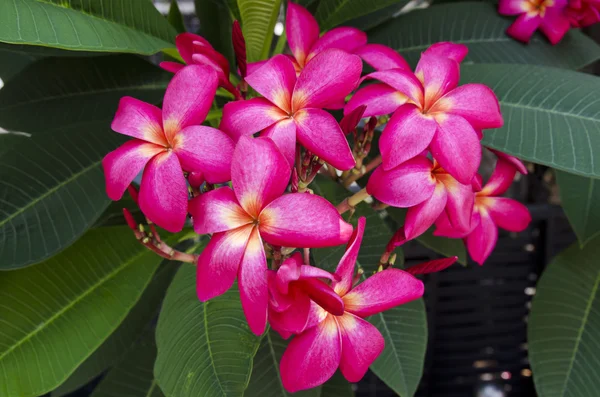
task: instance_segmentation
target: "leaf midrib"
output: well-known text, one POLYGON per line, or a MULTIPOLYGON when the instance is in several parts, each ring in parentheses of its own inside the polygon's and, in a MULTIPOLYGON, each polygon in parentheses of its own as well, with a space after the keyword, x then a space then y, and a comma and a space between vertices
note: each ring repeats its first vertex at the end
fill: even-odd
MULTIPOLYGON (((399 367, 402 380, 401 385, 402 383, 403 389, 404 389, 402 394, 408 394, 408 390, 406 388, 406 377, 404 373, 404 371, 398 352, 394 343, 391 343, 394 355, 394 357, 397 362, 399 367)), ((382 312, 378 314, 380 316, 382 323, 385 327, 385 331, 389 339, 393 341, 393 338, 392 338, 388 327, 382 312)))
POLYGON ((572 113, 556 111, 556 110, 540 108, 527 105, 521 105, 523 104, 508 102, 500 99, 500 105, 505 106, 522 109, 558 115, 567 118, 567 117, 576 119, 583 120, 591 121, 595 123, 600 123, 600 119, 597 119, 592 117, 577 115, 572 113))
POLYGON ((207 349, 211 364, 210 367, 212 368, 223 397, 227 397, 227 394, 225 392, 221 383, 221 380, 216 370, 216 366, 214 361, 208 329, 207 306, 207 302, 202 302, 203 308, 204 325, 206 341, 207 345, 207 349))
POLYGON ((279 367, 279 363, 278 363, 276 358, 275 353, 270 335, 271 330, 268 330, 266 334, 267 339, 270 351, 272 357, 275 370, 276 370, 278 383, 284 396, 288 397, 288 394, 283 386, 283 384, 281 378, 279 367))

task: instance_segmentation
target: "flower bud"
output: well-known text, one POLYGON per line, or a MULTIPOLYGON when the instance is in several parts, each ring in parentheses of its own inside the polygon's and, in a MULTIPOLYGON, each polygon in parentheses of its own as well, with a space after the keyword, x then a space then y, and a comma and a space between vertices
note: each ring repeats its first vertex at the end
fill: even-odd
POLYGON ((361 119, 364 112, 366 108, 366 105, 361 105, 345 116, 343 118, 340 122, 340 126, 342 130, 346 135, 354 131, 361 119))
POLYGON ((232 31, 232 40, 235 54, 237 62, 241 77, 244 78, 247 76, 247 60, 245 39, 238 21, 237 20, 233 22, 232 31))

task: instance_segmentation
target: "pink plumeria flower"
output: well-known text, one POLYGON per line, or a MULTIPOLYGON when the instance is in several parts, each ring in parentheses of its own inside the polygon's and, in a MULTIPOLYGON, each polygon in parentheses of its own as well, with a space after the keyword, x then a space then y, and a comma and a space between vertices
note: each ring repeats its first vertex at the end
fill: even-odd
POLYGON ((534 32, 539 29, 544 33, 552 44, 557 44, 567 32, 570 27, 569 19, 564 11, 567 4, 567 0, 500 0, 499 5, 499 13, 507 16, 519 15, 515 21, 507 30, 507 34, 516 39, 523 42, 528 43, 534 32))
POLYGON ((231 167, 231 181, 234 188, 222 187, 194 198, 188 206, 193 218, 195 231, 200 234, 213 233, 210 242, 199 257, 197 269, 197 293, 200 300, 206 301, 227 291, 232 286, 237 274, 242 305, 251 330, 258 335, 262 334, 266 326, 268 298, 267 277, 267 263, 262 241, 276 246, 295 247, 322 247, 339 245, 348 241, 352 232, 352 226, 344 222, 333 205, 321 197, 309 194, 294 193, 283 195, 290 178, 290 168, 282 154, 270 138, 241 137, 235 149, 231 167))
POLYGON ((246 78, 247 83, 264 97, 226 103, 220 128, 229 134, 235 140, 242 136, 252 134, 262 130, 262 135, 273 139, 291 165, 293 164, 297 141, 313 153, 340 170, 347 170, 353 167, 355 163, 350 147, 340 127, 334 117, 322 108, 329 103, 341 100, 355 88, 362 69, 362 63, 358 57, 340 50, 331 49, 322 52, 313 59, 297 78, 292 62, 289 58, 283 55, 276 55, 259 69, 246 78))
POLYGON ((217 75, 211 67, 194 65, 185 68, 176 74, 169 84, 164 97, 162 111, 155 106, 130 97, 122 98, 111 126, 114 131, 134 138, 106 156, 102 162, 105 174, 107 195, 113 200, 119 200, 127 187, 140 172, 144 170, 139 193, 139 206, 148 219, 170 232, 180 231, 183 227, 187 214, 188 191, 183 171, 194 172, 210 183, 221 183, 230 180, 230 168, 234 145, 232 140, 220 130, 200 125, 205 119, 209 111, 217 89, 217 75))
POLYGON ((407 70, 393 69, 375 72, 365 77, 379 80, 386 84, 369 86, 358 91, 349 102, 344 111, 349 114, 356 106, 367 105, 364 116, 383 114, 394 111, 393 115, 383 131, 379 144, 385 170, 389 170, 410 159, 428 149, 445 170, 463 184, 469 184, 477 172, 481 158, 480 138, 482 129, 502 127, 503 123, 498 100, 491 89, 481 84, 466 84, 457 88, 459 77, 459 62, 464 58, 467 50, 465 46, 448 43, 442 43, 423 52, 414 74, 407 70))
POLYGON ((498 236, 498 227, 514 232, 523 231, 530 223, 531 217, 527 207, 515 200, 499 196, 506 192, 512 183, 517 170, 525 175, 528 171, 519 160, 512 156, 494 151, 498 156, 496 167, 487 184, 479 191, 475 193, 475 201, 472 218, 472 230, 467 233, 460 232, 453 228, 447 217, 443 215, 436 222, 437 228, 434 235, 456 238, 463 238, 472 259, 480 265, 484 263, 495 247, 498 236))
POLYGON ((304 264, 301 254, 297 252, 285 261, 277 271, 269 270, 268 274, 270 295, 268 320, 272 328, 281 334, 286 339, 292 334, 301 333, 309 323, 309 314, 311 310, 311 305, 317 304, 328 311, 337 315, 343 315, 344 307, 342 300, 326 282, 337 281, 335 276, 325 270, 304 264))
MULTIPOLYGON (((240 95, 231 83, 229 79, 230 70, 228 61, 224 56, 215 50, 207 40, 200 36, 192 33, 181 33, 176 38, 176 46, 179 53, 186 64, 190 65, 194 64, 201 65, 207 65, 214 69, 218 76, 219 80, 219 85, 235 95, 240 95)), ((167 71, 175 73, 182 69, 185 65, 177 62, 163 61, 159 66, 167 71)))
POLYGON ((445 211, 455 228, 467 232, 471 229, 471 217, 474 200, 473 191, 471 185, 464 185, 460 183, 447 172, 438 163, 430 161, 426 156, 417 156, 388 171, 380 166, 372 174, 367 185, 367 192, 375 197, 380 201, 391 206, 408 209, 403 229, 405 240, 410 240, 420 235, 432 226, 441 213, 445 211))
POLYGON ((594 24, 600 22, 600 0, 569 0, 567 6, 566 13, 572 27, 581 28, 593 25, 594 24))
POLYGON ((385 341, 377 328, 368 322, 364 318, 419 298, 423 295, 424 288, 423 283, 407 272, 397 269, 387 269, 372 276, 353 289, 354 269, 365 226, 365 218, 361 217, 335 273, 339 279, 332 284, 333 289, 341 298, 344 303, 344 311, 342 315, 330 313, 316 304, 312 306, 311 320, 314 324, 310 324, 305 331, 293 338, 285 351, 280 363, 280 372, 283 385, 290 392, 316 387, 327 381, 339 367, 345 378, 351 382, 359 381, 384 348, 385 341))

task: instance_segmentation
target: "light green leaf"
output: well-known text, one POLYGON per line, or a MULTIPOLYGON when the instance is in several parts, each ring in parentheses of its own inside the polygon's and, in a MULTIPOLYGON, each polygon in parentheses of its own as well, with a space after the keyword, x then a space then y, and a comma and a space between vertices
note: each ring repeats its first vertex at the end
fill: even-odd
POLYGON ((241 16, 241 21, 242 29, 246 42, 248 62, 254 62, 260 60, 266 59, 269 55, 272 40, 274 33, 274 27, 280 11, 281 0, 264 0, 260 1, 252 0, 237 0, 241 16))
MULTIPOLYGON (((552 66, 571 69, 578 69, 600 58, 600 46, 578 30, 572 29, 559 44, 553 46, 541 34, 534 35, 529 44, 525 45, 506 35, 505 31, 515 18, 505 17, 498 14, 496 5, 484 2, 458 2, 436 5, 423 10, 414 11, 397 17, 377 27, 369 32, 369 42, 385 44, 395 49, 414 66, 417 62, 421 53, 434 43, 442 41, 450 41, 467 45, 470 51, 464 62, 511 64, 532 64, 552 66)), ((504 65, 505 70, 511 70, 504 65)))
POLYGON ((92 230, 71 247, 60 254, 37 266, 15 271, 0 273, 0 316, 4 325, 0 334, 0 397, 29 397, 38 396, 52 390, 65 381, 72 372, 96 350, 119 325, 138 300, 160 262, 161 258, 138 243, 127 227, 92 230))
POLYGON ((242 396, 248 384, 252 367, 252 361, 261 340, 250 331, 242 310, 237 284, 224 294, 207 302, 199 301, 196 294, 196 270, 194 266, 185 265, 181 267, 168 290, 160 315, 157 328, 157 336, 158 355, 154 371, 158 383, 166 395, 179 397, 214 396, 232 397, 242 396))
POLYGON ((557 181, 560 191, 562 206, 572 227, 575 232, 582 247, 589 242, 600 233, 600 181, 596 179, 588 178, 556 170, 556 175, 557 181))
POLYGON ((484 131, 483 144, 526 160, 584 176, 600 177, 600 99, 597 94, 600 90, 600 79, 596 76, 570 71, 546 67, 519 65, 465 65, 461 71, 461 83, 482 83, 492 88, 498 97, 505 123, 502 128, 484 131))
POLYGON ((327 0, 319 2, 315 16, 319 24, 322 31, 328 30, 347 21, 373 12, 404 0, 327 0))
POLYGON ((177 0, 171 0, 169 11, 167 18, 169 22, 175 29, 178 33, 182 33, 186 32, 183 16, 179 8, 177 0))
POLYGON ((600 284, 600 239, 596 238, 581 249, 575 244, 556 257, 543 273, 537 285, 537 293, 533 300, 528 325, 529 358, 531 362, 536 389, 540 397, 581 397, 594 396, 600 388, 600 379, 597 375, 597 369, 600 365, 600 345, 598 344, 600 328, 600 300, 598 288, 600 284))
POLYGON ((174 46, 175 31, 150 2, 146 1, 98 0, 19 0, 19 1, 0 1, 0 41, 9 43, 46 46, 78 51, 123 52, 145 54, 154 54, 162 49, 174 46))

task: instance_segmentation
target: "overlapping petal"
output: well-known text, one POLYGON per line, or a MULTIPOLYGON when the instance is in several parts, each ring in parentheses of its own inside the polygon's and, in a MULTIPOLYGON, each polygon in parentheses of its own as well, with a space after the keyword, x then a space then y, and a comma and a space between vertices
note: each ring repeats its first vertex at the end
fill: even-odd
POLYGON ((338 27, 328 31, 315 42, 306 60, 308 62, 317 55, 322 52, 329 49, 339 49, 350 53, 354 53, 358 49, 364 46, 367 42, 367 37, 366 33, 358 29, 351 27, 338 27))
POLYGON ((436 220, 444 210, 447 202, 447 197, 448 195, 444 184, 438 181, 431 197, 420 203, 408 209, 406 216, 404 227, 405 239, 410 240, 422 234, 434 224, 436 220))
POLYGON ((407 97, 414 103, 418 105, 422 104, 424 96, 424 90, 421 82, 410 70, 394 69, 388 70, 376 71, 364 77, 363 79, 376 79, 394 88, 399 92, 407 97))
POLYGON ((411 70, 410 66, 402 56, 396 51, 391 48, 381 44, 367 44, 353 51, 357 55, 364 61, 375 69, 379 70, 398 69, 411 70))
POLYGON ((527 227, 531 221, 531 216, 526 206, 513 199, 502 197, 491 197, 483 198, 484 197, 476 199, 486 208, 495 224, 499 227, 512 232, 520 232, 527 228, 527 227))
POLYGON ((261 134, 262 137, 267 137, 273 140, 284 156, 291 168, 294 164, 296 147, 296 124, 293 118, 285 118, 266 128, 261 134))
POLYGON ((437 101, 431 109, 431 113, 440 112, 445 112, 460 116, 469 122, 473 128, 477 129, 500 128, 503 124, 503 118, 501 114, 498 100, 493 91, 487 86, 480 84, 465 84, 449 92, 437 101))
POLYGON ((519 16, 507 30, 507 34, 516 39, 523 42, 528 43, 533 33, 537 30, 541 23, 541 18, 537 15, 529 15, 528 13, 524 13, 519 16))
POLYGON ((166 146, 167 142, 162 129, 162 112, 158 107, 128 96, 121 98, 116 114, 110 127, 116 132, 159 145, 166 146))
POLYGON ((472 259, 479 264, 482 265, 492 252, 496 244, 498 237, 498 229, 488 212, 483 209, 478 212, 478 219, 477 225, 470 234, 465 237, 465 242, 469 253, 472 259))
POLYGON ((546 36, 552 44, 557 44, 570 29, 570 24, 568 19, 561 8, 555 6, 547 8, 540 24, 540 29, 546 36))
POLYGON ((350 382, 357 382, 361 380, 366 373, 369 367, 375 360, 383 350, 385 346, 385 341, 378 329, 367 321, 350 313, 347 313, 342 316, 336 318, 342 339, 342 352, 340 365, 340 369, 345 378, 350 382))
POLYGON ((425 54, 439 56, 452 59, 459 63, 465 58, 468 52, 468 47, 463 44, 458 44, 450 42, 439 42, 432 45, 424 52, 425 54))
POLYGON ((453 256, 453 257, 437 259, 435 260, 429 261, 407 268, 405 271, 413 275, 435 273, 441 271, 447 268, 456 262, 458 258, 457 256, 453 256))
POLYGON ((266 327, 268 302, 269 298, 268 294, 267 277, 267 263, 262 241, 258 229, 254 227, 249 239, 241 261, 238 273, 238 281, 242 306, 251 331, 257 335, 262 335, 266 327))
POLYGON ((344 115, 349 114, 354 110, 361 106, 367 106, 362 117, 378 116, 392 113, 400 106, 406 103, 408 99, 405 95, 401 93, 394 88, 384 83, 372 84, 358 90, 352 97, 344 109, 344 115))
POLYGON ((446 207, 446 213, 450 223, 457 233, 468 233, 472 227, 472 217, 474 202, 474 195, 471 185, 464 185, 460 183, 449 174, 439 173, 436 178, 444 184, 448 193, 446 207))
POLYGON ((279 121, 289 116, 265 98, 253 98, 248 100, 230 102, 226 104, 223 109, 223 116, 219 128, 220 130, 225 132, 236 142, 242 136, 250 135, 266 128, 279 121))
POLYGON ((215 190, 204 193, 196 197, 189 202, 189 211, 193 217, 194 225, 194 230, 199 234, 206 234, 222 232, 238 228, 242 226, 251 224, 253 220, 240 206, 234 193, 229 187, 222 187, 215 190))
POLYGON ((366 217, 359 217, 357 225, 348 242, 345 252, 336 269, 335 274, 339 277, 339 281, 332 284, 336 293, 341 296, 345 295, 352 287, 355 266, 365 229, 366 221, 366 217))
POLYGON ((424 99, 423 104, 425 109, 429 109, 439 98, 457 86, 460 78, 459 63, 453 59, 433 54, 427 54, 423 53, 415 70, 416 75, 423 84, 424 90, 424 99))
POLYGON ((305 60, 309 53, 311 48, 319 37, 319 27, 316 21, 310 12, 303 7, 296 4, 290 1, 288 4, 286 19, 286 33, 289 46, 296 59, 303 65, 305 60))
POLYGON ((254 73, 247 76, 246 80, 250 86, 271 102, 288 114, 291 110, 291 102, 292 94, 296 81, 296 73, 293 64, 287 56, 283 55, 276 55, 254 73))

